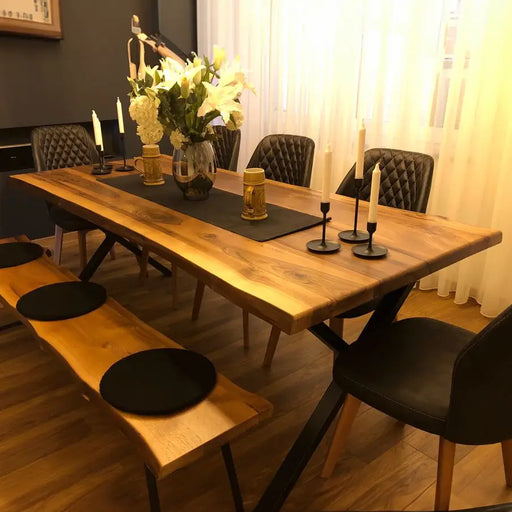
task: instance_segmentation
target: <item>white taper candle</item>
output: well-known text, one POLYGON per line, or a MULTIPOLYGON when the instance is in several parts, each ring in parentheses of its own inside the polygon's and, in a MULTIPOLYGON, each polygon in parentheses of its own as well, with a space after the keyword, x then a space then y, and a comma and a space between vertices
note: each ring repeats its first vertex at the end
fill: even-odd
POLYGON ((93 126, 95 141, 96 146, 100 146, 100 147, 103 152, 103 142, 101 129, 101 125, 98 117, 94 110, 92 110, 92 118, 93 126))
POLYGON ((122 109, 122 105, 119 98, 118 96, 116 104, 119 129, 120 134, 124 134, 125 131, 124 126, 124 122, 122 109))
POLYGON ((362 179, 364 170, 364 155, 365 139, 366 129, 364 123, 362 119, 360 128, 358 134, 358 146, 356 164, 355 179, 362 179))
POLYGON ((380 187, 381 171, 378 162, 373 171, 372 176, 369 211, 367 221, 371 223, 377 223, 377 208, 378 204, 380 187))
POLYGON ((329 202, 330 188, 331 182, 332 160, 332 147, 329 142, 325 151, 324 164, 323 174, 322 191, 321 202, 325 203, 329 202))

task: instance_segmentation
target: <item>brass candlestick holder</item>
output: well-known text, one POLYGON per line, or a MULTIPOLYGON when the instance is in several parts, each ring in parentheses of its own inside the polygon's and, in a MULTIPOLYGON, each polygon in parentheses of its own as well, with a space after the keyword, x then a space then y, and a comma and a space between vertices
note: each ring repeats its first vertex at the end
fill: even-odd
POLYGON ((353 230, 348 230, 342 231, 338 233, 338 237, 343 241, 349 243, 358 243, 368 241, 369 237, 369 233, 364 231, 357 230, 358 218, 359 201, 360 195, 360 190, 362 186, 363 178, 359 178, 354 180, 355 194, 355 206, 354 225, 353 230))
POLYGON ((352 248, 352 252, 358 257, 365 259, 375 259, 382 258, 386 256, 388 251, 386 247, 378 245, 373 245, 373 235, 376 230, 377 226, 377 222, 367 222, 367 228, 369 235, 368 244, 361 244, 356 246, 352 248))
POLYGON ((327 214, 330 208, 330 202, 321 202, 321 211, 323 215, 322 230, 322 238, 309 241, 307 244, 307 247, 311 252, 324 254, 333 253, 339 251, 341 246, 339 242, 325 239, 326 232, 327 214))

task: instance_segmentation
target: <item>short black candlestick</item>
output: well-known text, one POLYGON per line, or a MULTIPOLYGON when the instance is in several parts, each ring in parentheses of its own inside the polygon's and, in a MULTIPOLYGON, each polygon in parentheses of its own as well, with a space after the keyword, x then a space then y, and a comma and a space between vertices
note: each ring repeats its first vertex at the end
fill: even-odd
POLYGON ((336 252, 340 250, 340 245, 337 241, 325 240, 327 219, 327 214, 330 208, 330 202, 321 202, 321 211, 323 215, 322 228, 322 238, 309 241, 307 244, 307 248, 312 252, 325 254, 332 253, 336 252))
POLYGON ((366 232, 357 230, 358 216, 359 203, 360 195, 360 190, 362 186, 363 178, 359 178, 354 180, 355 194, 355 206, 354 225, 353 230, 348 230, 342 231, 338 233, 338 237, 343 241, 350 243, 355 243, 364 242, 369 239, 369 234, 366 232))
POLYGON ((386 247, 378 245, 373 245, 373 235, 376 230, 377 226, 377 222, 367 222, 367 228, 369 235, 368 244, 362 244, 355 246, 352 250, 354 254, 358 257, 366 259, 375 259, 382 258, 386 256, 388 251, 386 247))
POLYGON ((134 170, 134 166, 126 164, 126 157, 125 140, 125 136, 124 132, 120 134, 121 144, 123 156, 124 165, 122 166, 117 167, 116 170, 120 172, 126 172, 134 170))
POLYGON ((97 175, 104 175, 109 174, 111 173, 112 165, 108 164, 109 165, 105 164, 104 157, 104 152, 100 145, 97 145, 99 160, 98 164, 93 166, 93 169, 92 174, 97 175))

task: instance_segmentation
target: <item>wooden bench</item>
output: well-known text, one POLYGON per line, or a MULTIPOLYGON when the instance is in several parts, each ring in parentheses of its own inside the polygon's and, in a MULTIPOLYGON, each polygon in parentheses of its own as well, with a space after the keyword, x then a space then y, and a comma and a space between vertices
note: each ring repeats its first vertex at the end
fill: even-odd
MULTIPOLYGON (((137 449, 145 464, 151 512, 160 511, 157 480, 162 478, 198 459, 211 449, 221 447, 229 477, 237 510, 242 510, 242 503, 229 445, 230 441, 271 415, 272 407, 270 403, 258 396, 243 390, 219 374, 217 384, 212 393, 201 403, 187 410, 173 415, 154 417, 134 415, 117 410, 104 401, 99 392, 100 380, 107 369, 115 362, 130 354, 152 348, 167 347, 182 348, 164 335, 144 323, 112 299, 108 298, 106 303, 96 310, 80 317, 61 321, 43 322, 19 318, 42 344, 48 347, 62 359, 82 384, 84 395, 104 409, 117 423, 137 449)), ((53 283, 78 280, 72 273, 54 264, 46 255, 38 259, 20 266, 0 269, 0 301, 17 314, 16 303, 21 296, 41 286, 53 283)), ((28 240, 25 237, 1 239, 0 243, 28 240)))

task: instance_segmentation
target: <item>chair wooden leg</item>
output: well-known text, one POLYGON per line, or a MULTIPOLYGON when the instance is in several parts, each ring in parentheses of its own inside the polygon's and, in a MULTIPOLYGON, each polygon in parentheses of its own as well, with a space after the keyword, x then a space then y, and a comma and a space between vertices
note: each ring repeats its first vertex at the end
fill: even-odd
POLYGON ((177 284, 178 266, 173 261, 171 264, 171 273, 172 271, 171 280, 171 285, 172 303, 172 307, 173 309, 177 309, 178 305, 178 288, 177 284))
POLYGON ((60 265, 61 261, 62 248, 63 240, 63 229, 59 226, 55 225, 55 241, 53 254, 53 258, 54 262, 58 265, 60 265))
POLYGON ((361 401, 353 396, 348 394, 342 407, 341 412, 329 450, 321 474, 321 478, 329 478, 332 474, 336 464, 347 442, 351 428, 361 404, 361 401))
POLYGON ((506 483, 507 487, 512 487, 512 440, 506 440, 501 443, 502 447, 502 452, 504 467, 506 483))
POLYGON ((344 318, 335 317, 333 317, 329 319, 329 325, 330 329, 338 335, 338 336, 343 337, 344 322, 344 318))
POLYGON ((250 347, 249 328, 249 314, 247 310, 243 309, 242 311, 243 323, 243 344, 245 349, 247 349, 250 347))
POLYGON ((196 285, 196 289, 194 297, 192 315, 192 320, 197 320, 202 301, 203 296, 205 287, 204 283, 198 280, 196 285))
POLYGON ((78 243, 79 248, 80 264, 80 270, 84 269, 87 263, 87 254, 86 235, 87 231, 83 230, 79 231, 77 231, 78 243))
POLYGON ((434 510, 447 510, 449 509, 454 463, 456 444, 441 437, 440 437, 439 442, 438 467, 437 472, 437 479, 434 510))
POLYGON ((278 327, 273 326, 268 340, 266 352, 264 357, 263 368, 270 368, 276 350, 280 335, 281 331, 278 327))
POLYGON ((142 283, 144 282, 148 275, 148 271, 147 269, 148 267, 149 251, 150 250, 145 247, 143 247, 140 256, 138 257, 139 269, 140 267, 139 276, 139 282, 142 283))

